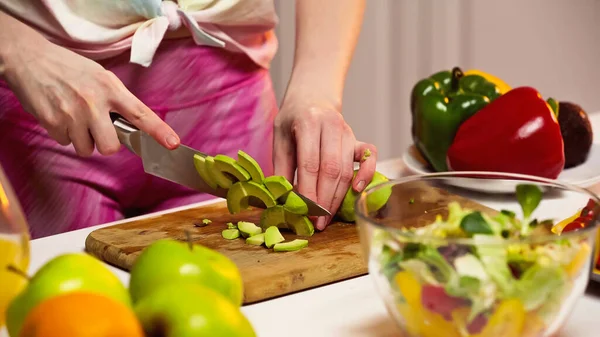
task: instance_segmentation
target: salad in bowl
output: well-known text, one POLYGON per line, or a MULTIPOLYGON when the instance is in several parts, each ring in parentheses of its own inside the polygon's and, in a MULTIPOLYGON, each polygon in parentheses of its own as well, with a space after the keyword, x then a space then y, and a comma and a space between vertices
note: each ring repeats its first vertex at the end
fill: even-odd
MULTIPOLYGON (((388 310, 409 337, 539 337, 554 336, 563 324, 577 299, 583 294, 588 282, 595 241, 598 199, 587 191, 538 178, 525 182, 526 176, 509 176, 515 187, 515 193, 500 200, 485 200, 458 189, 451 192, 440 183, 449 178, 455 179, 468 178, 465 172, 437 174, 408 178, 383 184, 363 193, 356 203, 357 222, 371 273, 388 310), (392 190, 388 203, 378 210, 369 210, 367 200, 369 194, 384 188, 392 190), (553 213, 540 207, 546 193, 553 211, 558 209, 555 205, 562 205, 568 216, 558 219, 533 216, 553 213), (572 202, 586 199, 587 203, 574 207, 572 202)), ((477 174, 476 179, 500 179, 487 174, 477 174)))

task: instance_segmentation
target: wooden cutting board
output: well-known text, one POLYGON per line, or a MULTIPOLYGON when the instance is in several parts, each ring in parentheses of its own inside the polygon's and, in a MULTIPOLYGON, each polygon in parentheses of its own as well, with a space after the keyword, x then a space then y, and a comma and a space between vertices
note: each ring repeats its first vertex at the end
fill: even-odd
MULTIPOLYGON (((244 239, 228 240, 221 238, 221 232, 228 222, 250 221, 258 224, 261 210, 255 209, 235 215, 229 215, 225 202, 218 203, 137 220, 95 230, 86 239, 86 250, 93 255, 110 264, 129 271, 141 251, 156 240, 168 238, 186 241, 185 231, 189 231, 193 242, 212 248, 224 254, 237 264, 241 272, 244 284, 244 303, 247 304, 367 274, 367 266, 362 254, 362 250, 356 225, 352 223, 334 222, 324 232, 317 232, 310 238, 308 247, 296 252, 275 252, 262 246, 258 247, 245 244, 244 239), (198 227, 194 224, 202 223, 202 219, 210 219, 213 223, 204 227, 198 227)), ((410 221, 417 225, 429 224, 437 214, 445 214, 447 203, 454 200, 461 202, 464 206, 489 211, 486 207, 441 189, 415 186, 415 190, 406 190, 406 195, 395 194, 388 204, 397 206, 388 208, 387 212, 410 212, 414 215, 410 221), (417 195, 413 204, 407 201, 417 195)), ((281 232, 288 241, 295 238, 293 234, 286 232, 281 232)))

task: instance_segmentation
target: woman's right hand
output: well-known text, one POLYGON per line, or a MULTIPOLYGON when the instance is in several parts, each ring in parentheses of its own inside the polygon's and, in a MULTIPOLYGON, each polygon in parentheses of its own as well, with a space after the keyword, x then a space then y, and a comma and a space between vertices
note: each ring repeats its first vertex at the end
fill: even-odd
POLYGON ((120 143, 108 112, 117 112, 134 125, 154 138, 162 145, 169 149, 177 147, 180 141, 176 133, 150 109, 132 94, 114 74, 93 61, 49 42, 40 35, 31 34, 19 40, 13 40, 14 43, 2 57, 2 76, 16 95, 25 110, 34 115, 50 136, 63 146, 72 143, 79 156, 90 156, 96 148, 102 155, 112 155, 120 149, 120 143))

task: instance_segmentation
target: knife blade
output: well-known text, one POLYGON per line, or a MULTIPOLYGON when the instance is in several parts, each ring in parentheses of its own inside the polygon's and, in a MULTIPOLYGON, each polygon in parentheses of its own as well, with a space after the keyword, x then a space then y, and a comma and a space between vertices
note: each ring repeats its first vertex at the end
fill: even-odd
MULTIPOLYGON (((148 134, 140 130, 116 113, 111 113, 111 118, 119 139, 122 144, 132 152, 141 158, 145 172, 152 175, 198 191, 207 193, 222 198, 226 198, 228 190, 219 187, 215 190, 207 184, 200 176, 195 168, 193 159, 195 154, 205 157, 208 155, 190 147, 180 144, 176 149, 170 150, 164 147, 148 134)), ((330 212, 310 199, 301 194, 296 192, 301 199, 308 205, 308 215, 315 216, 331 216, 330 212)), ((255 198, 249 198, 249 204, 254 207, 261 208, 265 208, 264 204, 255 198)))

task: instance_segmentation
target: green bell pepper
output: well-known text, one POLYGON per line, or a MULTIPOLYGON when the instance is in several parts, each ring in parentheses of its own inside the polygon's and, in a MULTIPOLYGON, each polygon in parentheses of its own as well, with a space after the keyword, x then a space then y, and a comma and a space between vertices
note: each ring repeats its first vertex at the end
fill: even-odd
POLYGON ((419 81, 413 88, 411 95, 412 133, 413 140, 417 148, 432 166, 434 170, 439 172, 447 171, 446 155, 459 127, 463 122, 492 101, 501 95, 500 89, 493 83, 478 75, 464 75, 460 68, 456 67, 449 71, 441 71, 419 81))

